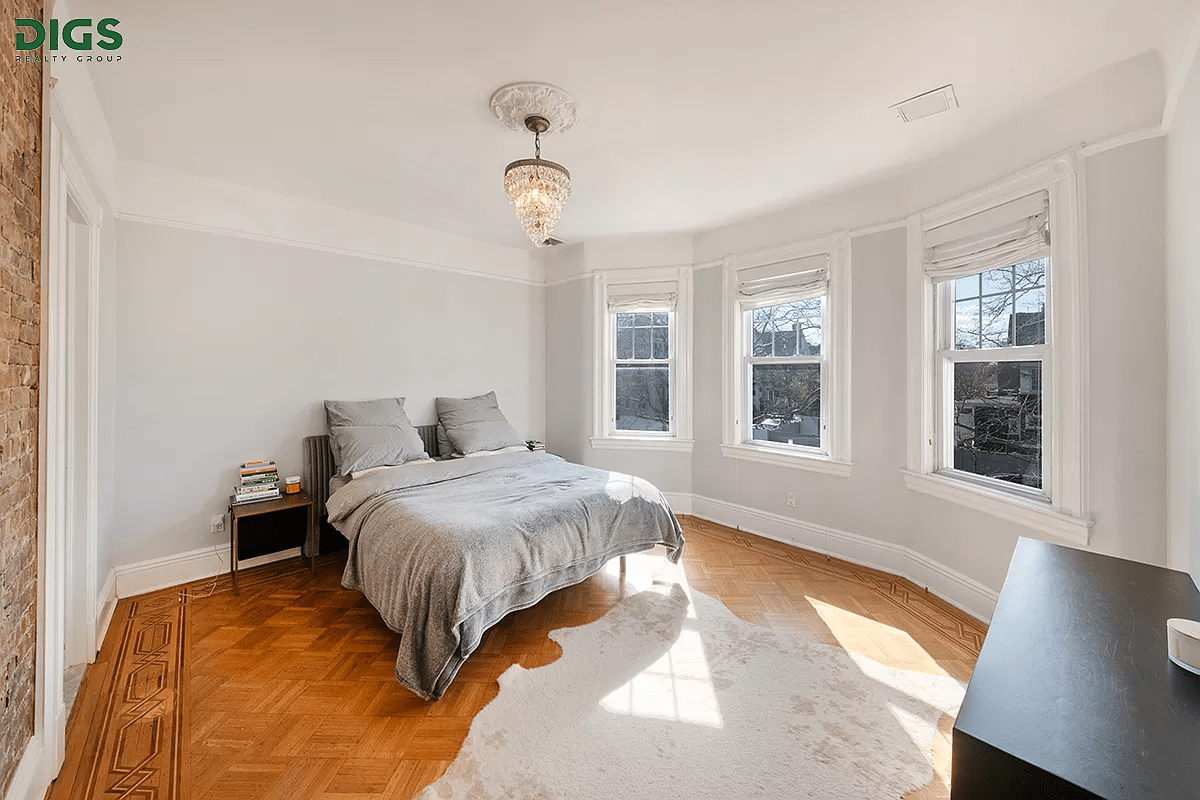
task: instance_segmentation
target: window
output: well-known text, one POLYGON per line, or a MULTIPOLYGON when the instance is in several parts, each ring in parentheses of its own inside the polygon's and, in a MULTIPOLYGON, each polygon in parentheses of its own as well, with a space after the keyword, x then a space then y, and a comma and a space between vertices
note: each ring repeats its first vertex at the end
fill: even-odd
POLYGON ((849 475, 848 250, 844 237, 833 237, 787 251, 729 260, 726 265, 726 286, 730 323, 727 330, 726 425, 723 453, 728 457, 772 463, 841 475, 849 475))
POLYGON ((821 343, 825 297, 821 296, 743 311, 745 323, 750 328, 745 366, 749 373, 748 412, 751 440, 802 447, 821 452, 823 423, 821 388, 824 365, 821 343))
POLYGON ((1086 544, 1090 522, 1086 517, 1084 435, 1087 403, 1082 384, 1083 345, 1077 197, 1073 161, 1066 157, 910 219, 910 418, 908 487, 1027 525, 1044 536, 1086 544))
POLYGON ((1045 332, 1045 282, 1048 258, 1042 256, 1020 263, 954 279, 938 289, 943 303, 952 305, 951 347, 939 351, 950 383, 941 389, 951 406, 942 434, 948 450, 941 467, 1035 489, 1043 490, 1043 428, 1042 421, 1043 363, 1050 357, 1045 332))
POLYGON ((688 299, 690 292, 690 268, 613 271, 597 275, 597 385, 599 393, 593 447, 608 449, 646 449, 691 450, 690 411, 687 383, 689 377, 688 350, 688 299))
POLYGON ((615 313, 615 357, 613 363, 614 379, 615 431, 671 432, 672 428, 670 399, 671 389, 671 318, 674 312, 615 313))

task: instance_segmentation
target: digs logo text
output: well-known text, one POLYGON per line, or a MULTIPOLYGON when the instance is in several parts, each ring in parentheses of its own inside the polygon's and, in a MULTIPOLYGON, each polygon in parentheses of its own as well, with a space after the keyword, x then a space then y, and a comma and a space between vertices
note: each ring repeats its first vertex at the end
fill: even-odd
POLYGON ((60 44, 73 51, 89 51, 89 55, 78 55, 77 60, 83 62, 120 61, 121 55, 92 55, 93 43, 104 51, 115 51, 123 45, 123 36, 115 29, 120 22, 114 18, 102 18, 95 26, 95 40, 92 32, 93 20, 89 18, 71 19, 60 25, 60 19, 50 19, 49 32, 43 23, 35 19, 19 18, 15 20, 16 27, 15 44, 17 52, 16 61, 39 62, 46 60, 65 60, 70 56, 53 54, 45 56, 39 53, 22 55, 22 51, 35 51, 47 44, 51 51, 60 50, 60 44))

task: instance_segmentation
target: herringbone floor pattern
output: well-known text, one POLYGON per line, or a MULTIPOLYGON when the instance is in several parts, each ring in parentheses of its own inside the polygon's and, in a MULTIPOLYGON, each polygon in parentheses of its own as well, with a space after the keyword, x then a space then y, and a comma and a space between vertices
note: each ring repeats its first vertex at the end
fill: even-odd
MULTIPOLYGON (((227 577, 121 601, 96 664, 89 667, 68 727, 67 763, 50 793, 52 800, 118 798, 195 800, 407 798, 439 776, 456 754, 475 714, 498 693, 496 678, 514 662, 531 668, 552 662, 560 653, 547 632, 596 620, 662 561, 656 556, 630 556, 628 581, 622 582, 614 565, 585 582, 553 594, 534 607, 512 614, 488 632, 440 703, 423 703, 393 680, 395 638, 360 594, 339 587, 343 558, 324 558, 315 580, 297 560, 241 572, 242 594, 231 593, 227 577)), ((693 518, 684 518, 686 548, 684 570, 689 585, 720 599, 742 618, 808 639, 842 646, 893 666, 968 678, 985 633, 985 626, 902 579, 776 543, 693 518)), ((911 800, 948 797, 950 717, 945 717, 934 753, 937 777, 911 800)))

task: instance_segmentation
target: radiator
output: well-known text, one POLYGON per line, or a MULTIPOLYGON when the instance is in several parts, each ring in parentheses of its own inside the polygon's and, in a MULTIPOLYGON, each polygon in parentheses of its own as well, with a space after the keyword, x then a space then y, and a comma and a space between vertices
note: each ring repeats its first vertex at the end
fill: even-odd
MULTIPOLYGON (((326 503, 329 497, 330 481, 334 474, 334 464, 328 435, 306 436, 303 441, 304 463, 303 484, 314 500, 315 512, 318 520, 324 520, 326 513, 326 503)), ((426 453, 434 457, 439 454, 436 433, 436 425, 415 426, 423 444, 426 453)))

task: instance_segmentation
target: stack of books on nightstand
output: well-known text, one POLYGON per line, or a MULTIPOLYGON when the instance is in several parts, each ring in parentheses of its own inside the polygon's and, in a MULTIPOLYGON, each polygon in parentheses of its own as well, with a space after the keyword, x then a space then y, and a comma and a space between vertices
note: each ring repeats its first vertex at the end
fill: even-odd
POLYGON ((275 462, 271 461, 251 461, 243 464, 239 467, 240 485, 234 488, 233 501, 234 505, 272 499, 280 497, 279 478, 275 462))
POLYGON ((536 440, 526 440, 525 443, 529 450, 534 451, 545 451, 546 447, 544 443, 536 440))

